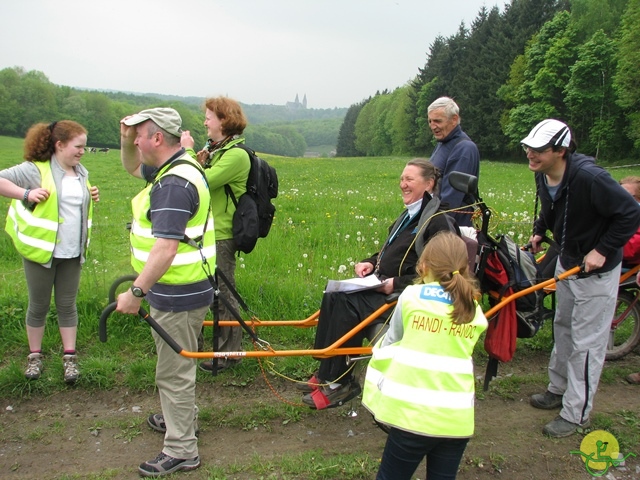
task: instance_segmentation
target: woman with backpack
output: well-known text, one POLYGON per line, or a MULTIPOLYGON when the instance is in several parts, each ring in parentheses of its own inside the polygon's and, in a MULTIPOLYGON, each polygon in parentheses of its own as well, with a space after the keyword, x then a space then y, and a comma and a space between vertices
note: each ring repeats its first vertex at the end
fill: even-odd
POLYGON ((406 288, 400 296, 390 320, 389 330, 374 348, 366 373, 363 404, 374 416, 377 422, 390 429, 376 480, 409 480, 425 456, 427 460, 426 480, 455 479, 458 467, 467 444, 474 431, 474 415, 475 379, 472 355, 476 342, 487 327, 487 321, 476 299, 479 295, 478 284, 469 271, 467 249, 463 240, 451 232, 442 232, 435 235, 427 244, 417 264, 418 282, 406 288))
MULTIPOLYGON (((211 210, 214 220, 216 244, 216 271, 221 272, 229 282, 229 286, 223 281, 219 281, 220 294, 237 312, 240 308, 229 287, 235 289, 236 252, 237 248, 233 238, 232 223, 236 208, 232 200, 225 190, 227 184, 236 198, 240 198, 245 191, 250 168, 250 159, 248 153, 241 148, 232 148, 236 145, 244 143, 243 132, 247 125, 247 120, 240 104, 236 101, 227 97, 213 97, 205 100, 205 118, 204 125, 207 130, 208 141, 206 146, 196 154, 193 150, 195 143, 188 131, 183 132, 181 139, 182 146, 203 165, 211 193, 211 210)), ((220 327, 220 341, 217 351, 221 352, 242 351, 242 327, 220 327)), ((228 358, 217 360, 217 370, 220 371, 234 366, 241 360, 228 358)), ((235 320, 234 316, 223 302, 219 302, 219 320, 235 320)), ((211 360, 200 363, 200 369, 211 372, 214 364, 211 360)))

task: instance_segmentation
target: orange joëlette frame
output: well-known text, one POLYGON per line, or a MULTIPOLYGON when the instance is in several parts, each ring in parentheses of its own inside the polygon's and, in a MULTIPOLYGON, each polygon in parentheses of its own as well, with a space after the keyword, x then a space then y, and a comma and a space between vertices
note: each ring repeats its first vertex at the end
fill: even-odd
MULTIPOLYGON (((361 322, 355 327, 332 344, 322 349, 288 350, 275 350, 268 344, 260 350, 233 352, 193 352, 182 349, 149 315, 144 309, 140 308, 139 315, 178 353, 184 357, 201 359, 218 358, 310 356, 326 358, 339 355, 371 355, 372 346, 354 347, 341 347, 346 341, 368 326, 379 316, 398 303, 394 300, 382 306, 361 322)), ((544 281, 504 298, 498 303, 484 313, 486 317, 490 318, 499 310, 509 303, 520 297, 541 289, 553 289, 557 281, 561 281, 580 272, 580 267, 576 266, 551 279, 544 281)), ((317 326, 319 314, 319 310, 304 320, 280 320, 264 321, 254 318, 244 322, 251 327, 270 327, 285 326, 301 328, 309 328, 317 326)), ((100 340, 105 342, 107 338, 106 327, 106 319, 115 309, 115 302, 107 306, 100 317, 100 340)), ((620 283, 626 281, 640 270, 640 265, 638 265, 621 274, 620 283)), ((219 326, 240 326, 239 321, 219 321, 219 326)), ((212 326, 214 322, 207 319, 202 325, 206 326, 212 326)))

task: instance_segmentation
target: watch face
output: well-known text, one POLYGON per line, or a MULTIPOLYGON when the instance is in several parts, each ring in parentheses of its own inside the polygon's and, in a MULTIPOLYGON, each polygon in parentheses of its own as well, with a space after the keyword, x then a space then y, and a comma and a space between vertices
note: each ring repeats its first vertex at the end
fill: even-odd
POLYGON ((145 296, 144 292, 143 291, 140 287, 132 286, 131 289, 132 292, 135 297, 141 298, 145 296))

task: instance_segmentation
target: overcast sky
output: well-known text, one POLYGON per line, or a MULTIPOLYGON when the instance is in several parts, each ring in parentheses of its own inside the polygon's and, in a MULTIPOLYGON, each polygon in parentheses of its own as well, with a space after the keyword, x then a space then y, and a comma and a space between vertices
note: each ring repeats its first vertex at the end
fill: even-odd
POLYGON ((463 20, 468 27, 482 6, 504 8, 504 0, 170 0, 0 0, 0 69, 17 66, 42 71, 54 84, 85 88, 204 97, 225 94, 247 104, 284 104, 306 94, 309 108, 347 107, 384 89, 392 90, 407 83, 424 66, 430 45, 438 35, 448 37, 454 34, 463 20))

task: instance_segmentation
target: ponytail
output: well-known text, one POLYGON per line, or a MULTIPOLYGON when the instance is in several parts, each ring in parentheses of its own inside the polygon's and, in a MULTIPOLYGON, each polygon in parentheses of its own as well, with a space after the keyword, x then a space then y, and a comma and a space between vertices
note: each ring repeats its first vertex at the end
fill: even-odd
POLYGON ((429 281, 436 281, 451 295, 453 303, 453 324, 465 324, 470 322, 475 318, 476 306, 475 300, 480 294, 477 282, 469 273, 467 248, 463 240, 452 232, 444 231, 435 235, 426 245, 416 267, 420 283, 425 283, 429 281))

